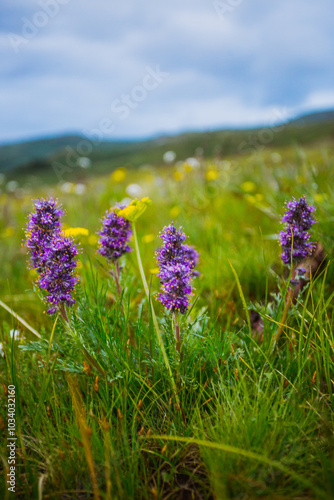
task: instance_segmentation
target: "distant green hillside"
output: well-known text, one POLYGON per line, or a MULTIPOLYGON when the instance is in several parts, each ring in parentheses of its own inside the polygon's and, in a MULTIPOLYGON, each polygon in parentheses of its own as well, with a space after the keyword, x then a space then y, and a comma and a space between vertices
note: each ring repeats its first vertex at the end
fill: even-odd
POLYGON ((297 124, 316 123, 332 121, 334 121, 334 110, 327 110, 329 111, 315 112, 303 115, 293 120, 291 123, 297 124))
POLYGON ((235 154, 250 154, 265 147, 279 147, 283 146, 317 144, 332 144, 334 140, 334 111, 327 111, 303 116, 288 123, 271 127, 237 130, 224 130, 200 132, 190 132, 172 136, 166 136, 143 141, 103 141, 99 142, 76 135, 42 139, 0 146, 0 172, 5 173, 9 179, 24 179, 31 176, 36 176, 46 182, 57 182, 56 172, 65 173, 68 179, 82 178, 94 174, 101 174, 121 165, 131 166, 135 167, 144 164, 162 164, 164 152, 171 150, 175 152, 177 161, 197 154, 201 154, 206 157, 224 157, 235 154), (85 170, 77 167, 78 159, 83 156, 87 157, 91 160, 92 168, 85 170))
POLYGON ((46 138, 22 142, 0 146, 0 172, 4 172, 21 166, 26 165, 30 162, 50 157, 52 155, 57 153, 67 146, 75 146, 81 138, 78 135, 68 136, 46 138))

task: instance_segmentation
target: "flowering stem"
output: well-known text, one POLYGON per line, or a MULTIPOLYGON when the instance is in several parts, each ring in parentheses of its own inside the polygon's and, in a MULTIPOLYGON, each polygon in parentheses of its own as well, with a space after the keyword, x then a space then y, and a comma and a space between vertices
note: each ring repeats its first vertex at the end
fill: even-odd
POLYGON ((69 321, 66 310, 64 303, 61 303, 60 306, 60 313, 64 321, 69 324, 69 321))
MULTIPOLYGON (((137 235, 135 226, 135 222, 133 222, 132 225, 134 240, 136 253, 138 265, 145 292, 148 299, 150 302, 150 295, 148 286, 143 267, 140 254, 138 243, 137 235)), ((152 307, 152 311, 153 313, 153 309, 152 307)))
MULTIPOLYGON (((116 286, 117 293, 119 298, 120 298, 122 293, 122 289, 120 283, 120 278, 121 268, 119 262, 120 261, 115 261, 115 271, 111 271, 111 275, 113 276, 116 286)), ((135 349, 136 347, 136 341, 134 335, 131 333, 129 323, 127 325, 129 339, 131 344, 135 349)), ((123 304, 121 301, 120 306, 120 310, 124 313, 125 313, 125 309, 123 304)), ((127 346, 127 353, 129 357, 129 353, 128 344, 127 346)))
POLYGON ((121 294, 120 277, 120 266, 118 261, 116 261, 115 264, 115 271, 114 276, 117 292, 120 298, 121 294))
MULTIPOLYGON (((295 279, 298 262, 303 261, 312 251, 315 244, 309 241, 310 233, 308 232, 316 221, 312 215, 315 209, 312 205, 308 205, 305 195, 298 200, 294 198, 290 201, 286 203, 286 211, 281 222, 285 224, 285 229, 280 232, 280 242, 283 251, 280 257, 285 265, 291 263, 290 284, 293 280, 294 286, 298 286, 298 280, 295 279)), ((286 321, 291 304, 298 294, 299 288, 298 291, 289 286, 286 297, 286 301, 281 322, 275 336, 272 340, 274 347, 280 337, 286 321)), ((299 278, 301 276, 299 268, 299 278)))
POLYGON ((178 324, 177 319, 176 312, 174 312, 173 315, 175 327, 176 344, 176 348, 180 356, 180 361, 181 359, 181 349, 180 332, 180 328, 178 324))
POLYGON ((152 316, 154 326, 158 342, 167 370, 169 374, 177 406, 181 408, 176 386, 175 382, 170 365, 166 352, 158 324, 150 294, 142 263, 139 249, 137 235, 136 231, 135 222, 132 223, 133 234, 138 265, 142 281, 146 295, 150 305, 152 316))
MULTIPOLYGON (((289 286, 286 297, 286 301, 285 306, 280 324, 275 336, 274 345, 275 346, 280 337, 283 330, 283 327, 286 321, 290 307, 292 302, 293 294, 293 289, 289 286)), ((294 279, 296 274, 296 266, 293 267, 290 279, 290 281, 294 279)))

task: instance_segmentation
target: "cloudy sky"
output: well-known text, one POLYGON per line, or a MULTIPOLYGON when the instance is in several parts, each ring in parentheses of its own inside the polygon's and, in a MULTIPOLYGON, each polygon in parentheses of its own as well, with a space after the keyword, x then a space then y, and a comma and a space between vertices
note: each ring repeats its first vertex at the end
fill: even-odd
POLYGON ((106 0, 0 0, 0 47, 1 109, 0 142, 73 131, 108 138, 136 138, 188 130, 273 123, 302 112, 334 107, 334 39, 333 32, 334 0, 278 0, 274 2, 262 0, 124 0, 120 2, 106 0))

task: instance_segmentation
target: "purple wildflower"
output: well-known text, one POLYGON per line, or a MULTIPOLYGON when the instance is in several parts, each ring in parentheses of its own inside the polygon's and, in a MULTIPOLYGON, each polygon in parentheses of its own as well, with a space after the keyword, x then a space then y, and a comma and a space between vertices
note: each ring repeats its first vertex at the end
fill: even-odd
POLYGON ((199 254, 193 246, 188 245, 184 245, 185 253, 186 258, 191 262, 193 267, 192 276, 193 277, 197 277, 200 275, 199 271, 195 270, 194 269, 197 265, 199 260, 199 254))
POLYGON ((180 227, 178 231, 173 224, 169 224, 171 225, 165 227, 160 235, 160 236, 164 243, 162 247, 156 252, 157 262, 162 266, 167 265, 171 263, 182 262, 186 259, 185 252, 185 246, 183 244, 187 237, 182 231, 180 227))
POLYGON ((192 292, 192 288, 190 284, 192 275, 192 269, 187 262, 184 264, 180 263, 176 263, 161 267, 158 275, 161 281, 161 288, 162 292, 158 295, 158 300, 168 309, 175 311, 180 311, 183 315, 186 311, 189 304, 189 296, 192 292))
POLYGON ((314 246, 313 242, 309 242, 310 235, 308 231, 315 222, 314 218, 312 214, 315 210, 314 206, 308 205, 305 197, 301 197, 299 201, 293 198, 293 200, 286 203, 287 210, 282 219, 282 223, 286 223, 286 229, 280 232, 280 241, 283 251, 281 255, 282 260, 285 264, 289 264, 292 257, 292 263, 295 264, 301 261, 308 256, 314 246))
POLYGON ((60 233, 61 229, 61 218, 64 214, 64 212, 54 199, 50 198, 49 200, 43 199, 32 200, 34 201, 35 212, 30 214, 26 230, 26 244, 31 260, 31 267, 37 269, 38 272, 41 272, 44 266, 44 254, 47 246, 55 235, 60 233))
POLYGON ((47 291, 46 301, 53 305, 46 312, 52 315, 59 310, 59 306, 63 305, 72 306, 75 302, 71 295, 79 278, 74 274, 77 264, 75 258, 78 254, 78 249, 71 238, 65 237, 61 234, 57 234, 44 250, 44 267, 37 281, 41 288, 47 291))
MULTIPOLYGON (((132 251, 128 244, 132 234, 131 223, 122 217, 118 216, 112 209, 107 211, 105 217, 101 220, 102 224, 102 230, 98 233, 101 237, 99 241, 100 248, 97 250, 101 255, 114 262, 114 263, 124 254, 132 251)), ((120 206, 119 208, 124 208, 126 207, 120 206)))
POLYGON ((160 236, 164 243, 160 249, 156 252, 157 261, 160 267, 158 275, 161 283, 161 291, 157 298, 165 307, 173 312, 180 311, 183 315, 186 311, 189 304, 189 297, 192 291, 191 281, 193 270, 193 263, 189 258, 187 254, 188 250, 188 246, 183 244, 186 239, 186 235, 182 232, 181 228, 177 231, 173 224, 164 228, 160 236))

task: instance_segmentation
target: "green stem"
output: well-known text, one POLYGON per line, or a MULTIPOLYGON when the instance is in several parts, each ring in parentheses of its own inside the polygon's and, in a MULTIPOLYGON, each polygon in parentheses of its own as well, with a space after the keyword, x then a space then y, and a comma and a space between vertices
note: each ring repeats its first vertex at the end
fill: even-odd
POLYGON ((31 332, 36 336, 41 339, 41 335, 33 328, 21 317, 16 313, 9 307, 6 304, 0 300, 0 306, 4 308, 7 311, 18 321, 22 324, 31 332))
MULTIPOLYGON (((106 372, 104 370, 95 359, 86 349, 82 344, 80 348, 82 352, 88 363, 94 366, 99 372, 102 376, 106 376, 106 372)), ((64 323, 65 329, 70 335, 73 338, 75 338, 75 333, 70 324, 67 317, 67 320, 64 319, 64 323)))
MULTIPOLYGON (((122 295, 122 288, 120 283, 121 271, 119 261, 116 261, 114 265, 115 265, 115 271, 111 270, 110 273, 111 275, 114 279, 116 287, 117 294, 119 299, 121 299, 122 295)), ((129 323, 127 320, 127 324, 128 336, 131 344, 136 350, 136 341, 134 337, 131 332, 129 323)), ((124 314, 125 317, 125 308, 122 301, 121 303, 120 301, 120 309, 124 314)), ((126 346, 127 354, 128 356, 128 346, 126 346)))
POLYGON ((173 377, 172 371, 170 365, 166 352, 161 334, 158 324, 154 309, 149 290, 143 267, 139 249, 135 224, 136 223, 132 222, 132 226, 136 253, 138 264, 139 269, 145 292, 151 308, 153 322, 158 342, 164 361, 166 367, 169 374, 172 385, 173 390, 176 400, 177 405, 181 408, 179 398, 177 394, 177 390, 175 381, 173 377))
POLYGON ((61 303, 60 308, 59 306, 60 313, 64 321, 68 324, 69 324, 69 321, 66 310, 64 303, 61 303))
MULTIPOLYGON (((92 364, 103 376, 106 375, 104 371, 95 359, 89 353, 85 348, 84 346, 81 346, 81 349, 84 356, 87 359, 88 363, 92 364)), ((67 314, 66 309, 64 304, 62 303, 60 306, 60 313, 64 321, 65 328, 70 334, 74 338, 75 334, 71 327, 67 314)))
POLYGON ((115 267, 114 278, 118 295, 120 298, 122 292, 120 284, 120 266, 118 261, 115 262, 115 267))
MULTIPOLYGON (((275 336, 274 341, 274 346, 276 346, 285 325, 290 307, 292 303, 293 295, 293 291, 291 287, 289 287, 287 292, 285 306, 280 324, 275 336)), ((296 272, 296 265, 292 270, 290 278, 290 281, 295 278, 296 272)))
POLYGON ((180 332, 180 328, 178 324, 177 319, 176 312, 174 312, 173 315, 175 328, 176 344, 176 348, 179 354, 180 360, 181 362, 181 343, 180 332))

